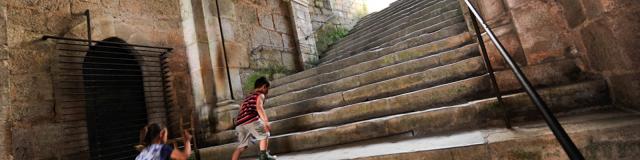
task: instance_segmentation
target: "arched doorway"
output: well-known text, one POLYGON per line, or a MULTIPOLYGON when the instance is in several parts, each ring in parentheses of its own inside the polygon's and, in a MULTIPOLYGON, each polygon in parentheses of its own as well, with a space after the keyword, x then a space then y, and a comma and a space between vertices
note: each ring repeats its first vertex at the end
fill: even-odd
POLYGON ((136 56, 133 50, 126 45, 126 42, 118 38, 108 38, 103 41, 97 43, 89 49, 84 59, 83 68, 83 77, 85 90, 88 94, 86 103, 87 109, 87 124, 89 132, 90 149, 91 159, 131 159, 136 156, 137 152, 133 147, 139 142, 139 132, 142 127, 148 123, 147 111, 145 99, 142 69, 136 56))

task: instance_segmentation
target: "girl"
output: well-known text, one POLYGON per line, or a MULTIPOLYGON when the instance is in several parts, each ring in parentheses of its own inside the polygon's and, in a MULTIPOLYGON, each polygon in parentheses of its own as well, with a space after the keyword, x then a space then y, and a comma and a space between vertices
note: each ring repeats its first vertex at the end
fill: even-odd
POLYGON ((170 145, 167 145, 168 132, 167 128, 155 123, 153 123, 146 126, 141 130, 141 134, 140 139, 141 142, 140 146, 144 148, 142 150, 135 160, 168 160, 172 159, 185 160, 190 156, 191 152, 190 143, 191 136, 186 129, 183 134, 185 148, 183 152, 177 149, 173 149, 170 145))

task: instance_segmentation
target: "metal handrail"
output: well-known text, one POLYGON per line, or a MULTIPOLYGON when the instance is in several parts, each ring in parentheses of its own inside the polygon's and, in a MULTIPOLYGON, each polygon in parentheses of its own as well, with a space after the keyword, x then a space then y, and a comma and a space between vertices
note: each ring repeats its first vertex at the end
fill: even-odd
MULTIPOLYGON (((525 90, 534 104, 541 113, 548 126, 565 151, 569 158, 573 160, 583 160, 584 158, 571 139, 543 100, 537 92, 532 86, 528 79, 523 73, 518 65, 514 61, 500 42, 496 37, 493 31, 486 25, 486 21, 482 18, 477 10, 468 0, 464 0, 464 1, 472 14, 473 24, 476 29, 476 33, 479 33, 478 29, 478 23, 482 26, 485 31, 499 52, 511 69, 521 85, 525 90)), ((479 43, 484 42, 480 34, 478 34, 479 40, 478 38, 479 43)), ((486 51, 483 46, 483 51, 486 55, 486 51)))

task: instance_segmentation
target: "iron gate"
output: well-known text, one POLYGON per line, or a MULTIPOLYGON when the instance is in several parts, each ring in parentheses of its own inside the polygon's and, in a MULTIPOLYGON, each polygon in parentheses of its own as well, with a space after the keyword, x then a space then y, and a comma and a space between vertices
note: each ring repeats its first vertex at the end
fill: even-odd
POLYGON ((170 115, 172 100, 169 95, 170 91, 169 72, 166 62, 167 54, 172 50, 170 48, 128 44, 124 41, 114 37, 100 41, 96 41, 48 36, 43 39, 51 39, 55 41, 57 53, 56 75, 54 88, 56 92, 56 102, 60 107, 63 115, 64 133, 66 143, 85 142, 89 143, 69 145, 66 149, 73 152, 82 151, 88 151, 91 159, 131 159, 139 153, 133 147, 139 143, 139 130, 148 123, 152 122, 168 124, 170 130, 175 131, 179 124, 163 123, 179 121, 170 115))

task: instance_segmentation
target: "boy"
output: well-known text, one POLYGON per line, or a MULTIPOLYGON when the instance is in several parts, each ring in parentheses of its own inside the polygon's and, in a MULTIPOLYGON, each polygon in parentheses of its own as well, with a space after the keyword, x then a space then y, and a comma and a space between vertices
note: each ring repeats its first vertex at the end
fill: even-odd
POLYGON ((269 121, 263 107, 265 96, 268 92, 270 84, 265 77, 261 77, 255 81, 254 91, 244 99, 237 117, 235 121, 236 127, 235 129, 237 134, 239 143, 232 156, 232 160, 238 160, 242 152, 248 148, 248 145, 251 140, 259 140, 259 150, 260 148, 259 160, 275 160, 275 157, 272 156, 267 152, 268 144, 267 140, 269 136, 270 128, 269 121))

